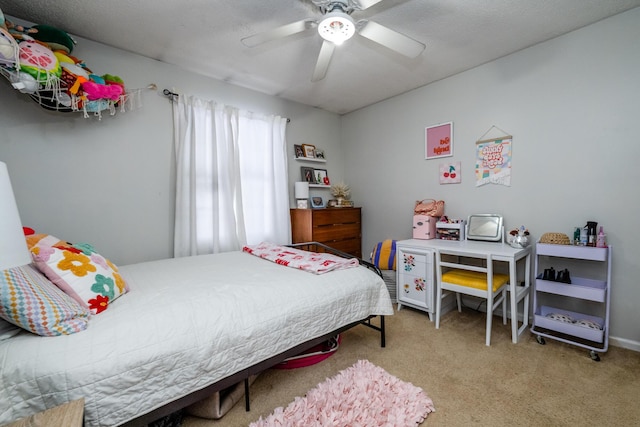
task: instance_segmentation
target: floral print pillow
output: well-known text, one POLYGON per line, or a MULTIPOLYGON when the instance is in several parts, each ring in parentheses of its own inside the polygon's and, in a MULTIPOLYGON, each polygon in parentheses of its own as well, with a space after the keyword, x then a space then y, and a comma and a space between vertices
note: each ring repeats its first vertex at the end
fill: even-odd
POLYGON ((107 309, 109 304, 128 291, 127 284, 118 272, 118 268, 106 258, 96 252, 92 246, 86 243, 72 244, 61 242, 54 245, 49 245, 46 238, 30 248, 35 265, 53 283, 83 306, 89 308, 92 314, 98 314, 107 309))

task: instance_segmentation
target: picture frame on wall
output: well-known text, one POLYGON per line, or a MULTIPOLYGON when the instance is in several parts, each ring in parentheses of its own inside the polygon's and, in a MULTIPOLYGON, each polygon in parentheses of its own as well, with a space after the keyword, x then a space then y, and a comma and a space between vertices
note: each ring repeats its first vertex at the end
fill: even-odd
POLYGON ((315 173, 313 168, 309 167, 303 167, 305 166, 301 167, 301 175, 302 181, 306 181, 310 184, 316 184, 315 177, 315 173))
POLYGON ((453 122, 448 122, 430 126, 425 128, 425 159, 432 159, 453 156, 453 122))
POLYGON ((328 177, 327 170, 325 169, 314 169, 314 177, 317 184, 326 185, 330 185, 330 181, 328 177))
POLYGON ((322 197, 316 196, 312 197, 311 198, 311 204, 312 208, 326 208, 325 203, 322 197))
POLYGON ((304 156, 310 158, 315 158, 315 146, 310 144, 302 144, 302 148, 304 153, 304 156))
POLYGON ((439 166, 439 184, 456 184, 461 183, 461 161, 456 162, 442 163, 439 166))
POLYGON ((303 147, 302 149, 302 145, 296 144, 294 144, 295 158, 305 157, 303 147))

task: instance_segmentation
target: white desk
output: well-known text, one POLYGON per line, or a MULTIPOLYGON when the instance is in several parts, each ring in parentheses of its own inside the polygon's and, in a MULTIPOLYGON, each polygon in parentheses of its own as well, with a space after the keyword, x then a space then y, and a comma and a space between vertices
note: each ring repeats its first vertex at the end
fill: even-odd
POLYGON ((519 337, 529 324, 529 302, 531 277, 531 246, 523 249, 512 248, 509 244, 497 242, 471 241, 467 240, 459 241, 433 239, 428 240, 411 239, 398 242, 417 247, 422 247, 445 253, 464 257, 485 256, 490 254, 493 260, 507 262, 510 276, 509 285, 512 338, 512 343, 517 343, 519 337), (518 278, 517 274, 518 262, 524 258, 524 286, 518 285, 518 278), (522 325, 518 328, 518 302, 524 300, 522 325))

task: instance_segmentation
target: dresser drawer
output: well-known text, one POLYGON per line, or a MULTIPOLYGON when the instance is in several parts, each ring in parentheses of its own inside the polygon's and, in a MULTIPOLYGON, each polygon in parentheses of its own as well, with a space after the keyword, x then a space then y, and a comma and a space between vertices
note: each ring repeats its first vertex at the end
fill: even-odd
POLYGON ((341 251, 359 258, 362 258, 361 249, 361 243, 360 239, 351 239, 347 240, 343 240, 337 241, 325 242, 325 244, 337 250, 341 251))
POLYGON ((291 209, 292 233, 292 243, 301 243, 315 241, 360 258, 362 253, 361 246, 361 208, 327 208, 323 209, 291 209))
POLYGON ((313 228, 313 239, 320 242, 327 242, 333 240, 340 240, 358 238, 360 237, 360 223, 354 223, 346 224, 342 224, 315 226, 313 228))
POLYGON ((313 226, 318 227, 345 224, 360 224, 360 209, 342 208, 337 208, 335 209, 325 209, 313 211, 313 226))

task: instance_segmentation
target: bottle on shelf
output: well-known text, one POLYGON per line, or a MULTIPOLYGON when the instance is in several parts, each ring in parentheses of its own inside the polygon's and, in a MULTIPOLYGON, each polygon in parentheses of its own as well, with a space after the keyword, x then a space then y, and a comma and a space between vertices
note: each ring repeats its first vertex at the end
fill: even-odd
POLYGON ((607 247, 606 246, 606 236, 604 233, 603 228, 601 225, 600 228, 597 238, 596 243, 596 247, 601 248, 607 247))
POLYGON ((597 246, 596 245, 596 236, 597 222, 593 221, 587 221, 587 225, 585 227, 587 230, 588 236, 588 240, 587 245, 593 247, 597 246))

